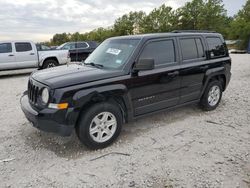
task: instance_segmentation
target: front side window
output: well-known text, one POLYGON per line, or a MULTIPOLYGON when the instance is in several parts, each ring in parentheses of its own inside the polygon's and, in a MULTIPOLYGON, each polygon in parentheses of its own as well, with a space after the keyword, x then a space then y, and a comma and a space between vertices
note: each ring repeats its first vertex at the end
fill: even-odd
POLYGON ((207 40, 209 48, 209 53, 211 58, 214 58, 224 56, 226 53, 226 51, 222 41, 219 37, 207 37, 207 40))
POLYGON ((11 43, 1 43, 0 46, 0 53, 11 53, 12 52, 12 48, 11 43))
POLYGON ((202 43, 200 38, 188 38, 184 39, 180 39, 180 42, 182 54, 183 60, 190 60, 205 57, 204 50, 202 43))
POLYGON ((32 49, 32 47, 30 43, 23 43, 19 42, 21 43, 15 43, 16 52, 22 52, 31 51, 32 49))
POLYGON ((154 59, 155 63, 155 65, 160 65, 164 64, 171 63, 175 62, 175 56, 174 41, 172 40, 164 40, 162 41, 156 41, 148 43, 143 50, 140 56, 140 59, 146 59, 151 58, 149 59, 154 59))
POLYGON ((103 66, 103 68, 115 69, 119 69, 122 68, 132 54, 136 48, 139 42, 139 40, 135 39, 110 39, 106 40, 97 47, 94 52, 90 54, 90 55, 85 61, 86 64, 92 63, 99 64, 103 66))

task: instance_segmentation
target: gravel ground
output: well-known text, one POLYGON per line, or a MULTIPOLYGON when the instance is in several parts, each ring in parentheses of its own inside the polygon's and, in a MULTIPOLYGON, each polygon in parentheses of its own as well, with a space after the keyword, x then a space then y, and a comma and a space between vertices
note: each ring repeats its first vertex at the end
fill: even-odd
POLYGON ((220 105, 215 111, 205 112, 199 109, 197 105, 189 106, 141 119, 129 124, 125 124, 122 133, 117 142, 105 149, 94 151, 90 151, 80 144, 75 134, 65 138, 38 131, 26 120, 20 108, 19 100, 27 85, 28 75, 23 72, 19 75, 9 76, 1 76, 0 81, 0 90, 1 94, 0 101, 0 122, 1 126, 0 137, 0 187, 116 187, 153 187, 157 188, 184 187, 224 187, 228 188, 243 187, 250 187, 250 94, 250 55, 233 55, 232 79, 228 88, 224 94, 220 105))

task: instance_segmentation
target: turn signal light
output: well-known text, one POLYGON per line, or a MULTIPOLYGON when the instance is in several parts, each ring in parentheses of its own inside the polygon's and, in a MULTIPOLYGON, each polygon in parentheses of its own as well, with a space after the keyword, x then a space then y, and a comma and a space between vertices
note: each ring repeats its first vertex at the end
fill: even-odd
POLYGON ((68 107, 68 103, 61 103, 57 104, 51 103, 47 106, 50 108, 57 109, 67 109, 68 107))
POLYGON ((57 104, 58 109, 67 109, 68 107, 68 103, 59 103, 61 104, 57 104))

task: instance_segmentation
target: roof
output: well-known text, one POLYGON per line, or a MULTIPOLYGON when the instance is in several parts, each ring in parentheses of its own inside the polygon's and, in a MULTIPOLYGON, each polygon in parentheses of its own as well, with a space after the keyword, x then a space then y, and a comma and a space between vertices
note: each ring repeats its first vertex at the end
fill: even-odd
POLYGON ((31 43, 33 43, 33 41, 29 40, 2 40, 4 41, 0 41, 0 43, 12 43, 12 42, 16 43, 20 42, 21 43, 28 43, 26 42, 31 43))
POLYGON ((158 38, 174 36, 187 36, 200 35, 213 36, 218 35, 216 36, 221 35, 221 34, 213 32, 200 32, 196 31, 198 32, 175 32, 159 33, 154 33, 144 34, 134 35, 130 35, 122 36, 112 37, 112 39, 143 39, 158 38))

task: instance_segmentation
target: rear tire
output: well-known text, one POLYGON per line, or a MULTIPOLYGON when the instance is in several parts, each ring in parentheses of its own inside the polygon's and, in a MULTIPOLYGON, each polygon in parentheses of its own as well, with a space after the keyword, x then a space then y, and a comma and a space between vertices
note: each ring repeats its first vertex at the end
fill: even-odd
POLYGON ((59 65, 57 61, 53 59, 48 59, 50 60, 47 60, 44 62, 42 67, 43 69, 50 68, 54 67, 59 65))
POLYGON ((216 80, 209 82, 206 88, 202 97, 201 96, 200 104, 201 108, 206 111, 210 111, 216 109, 220 102, 222 96, 222 92, 223 88, 222 87, 222 83, 220 81, 216 80))
POLYGON ((112 103, 106 102, 101 102, 103 103, 99 103, 95 104, 85 111, 84 111, 80 114, 80 118, 78 124, 76 128, 76 132, 78 137, 82 143, 86 146, 91 149, 98 149, 107 147, 109 145, 114 142, 119 135, 121 131, 122 125, 122 114, 120 108, 116 105, 112 103))

